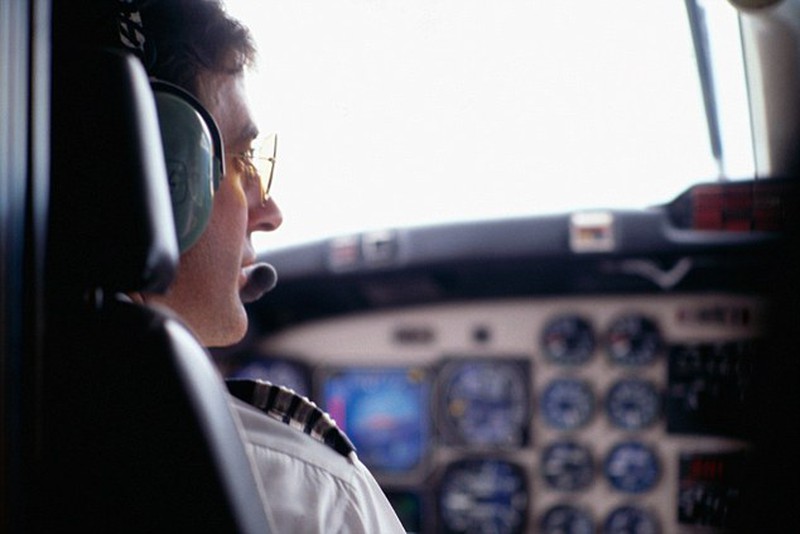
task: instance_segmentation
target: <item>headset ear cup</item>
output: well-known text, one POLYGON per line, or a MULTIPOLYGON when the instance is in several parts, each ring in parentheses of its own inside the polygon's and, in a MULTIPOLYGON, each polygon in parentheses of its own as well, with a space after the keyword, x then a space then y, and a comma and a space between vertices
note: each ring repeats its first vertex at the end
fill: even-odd
POLYGON ((176 232, 181 253, 190 248, 198 239, 205 229, 210 219, 213 203, 217 162, 215 142, 206 120, 196 109, 197 104, 187 99, 173 88, 167 91, 154 86, 154 91, 169 183, 176 232))

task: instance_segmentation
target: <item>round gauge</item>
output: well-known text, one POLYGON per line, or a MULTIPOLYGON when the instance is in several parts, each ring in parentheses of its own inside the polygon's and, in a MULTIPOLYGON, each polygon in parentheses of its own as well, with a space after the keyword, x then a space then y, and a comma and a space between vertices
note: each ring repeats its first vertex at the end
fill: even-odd
POLYGON ((607 516, 603 530, 604 534, 658 534, 660 530, 659 523, 656 517, 649 512, 636 506, 627 505, 616 508, 607 516))
POLYGON ((451 362, 442 369, 441 378, 440 409, 445 437, 449 443, 476 445, 525 445, 527 441, 530 415, 529 369, 525 363, 508 360, 472 360, 451 362))
POLYGON ((291 389, 300 395, 308 397, 310 393, 310 380, 308 370, 300 363, 286 359, 276 358, 265 358, 263 359, 252 359, 246 362, 232 374, 229 378, 240 379, 259 379, 266 380, 276 385, 280 385, 291 389))
POLYGON ((541 471, 547 485, 553 489, 563 491, 575 491, 585 488, 592 483, 594 467, 591 452, 585 447, 574 442, 567 441, 553 444, 547 447, 542 454, 541 465, 541 471))
POLYGON ((559 379, 551 382, 546 388, 541 397, 541 407, 545 421, 553 427, 564 430, 578 428, 587 423, 593 414, 594 406, 594 396, 590 387, 585 381, 572 379, 559 379))
POLYGON ((620 491, 628 493, 641 493, 652 489, 657 482, 660 475, 660 465, 656 453, 649 447, 639 442, 633 441, 619 444, 612 449, 606 458, 605 467, 605 475, 613 487, 620 491))
POLYGON ((541 336, 541 345, 546 356, 555 363, 567 365, 576 365, 588 361, 592 356, 595 346, 594 334, 591 325, 581 317, 574 315, 566 315, 552 319, 545 327, 541 336))
POLYGON ((613 385, 606 398, 606 407, 609 418, 614 426, 627 430, 636 430, 644 428, 654 423, 660 415, 661 403, 660 396, 655 385, 650 381, 635 379, 624 379, 613 385))
POLYGON ((542 534, 594 534, 594 529, 593 520, 587 511, 581 508, 575 506, 562 504, 554 506, 546 512, 541 521, 541 530, 542 534))
POLYGON ((445 533, 521 533, 525 530, 528 502, 527 482, 522 468, 506 461, 497 459, 471 459, 454 462, 447 467, 441 483, 439 496, 440 518, 445 533))
POLYGON ((607 334, 607 349, 612 362, 619 364, 633 366, 646 365, 655 360, 661 350, 662 342, 658 327, 652 320, 640 315, 633 314, 621 317, 615 321, 610 327, 607 334))

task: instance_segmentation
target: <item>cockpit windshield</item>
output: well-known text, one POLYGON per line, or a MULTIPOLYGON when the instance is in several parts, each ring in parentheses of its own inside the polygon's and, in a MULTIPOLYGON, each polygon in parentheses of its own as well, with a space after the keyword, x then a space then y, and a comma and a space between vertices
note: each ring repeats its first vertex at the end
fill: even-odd
POLYGON ((670 201, 695 182, 753 177, 754 171, 737 18, 733 8, 724 2, 698 2, 710 31, 708 56, 715 66, 718 112, 724 161, 717 161, 712 150, 697 61, 686 4, 675 0, 599 2, 575 0, 506 0, 491 2, 472 0, 344 0, 325 2, 300 2, 228 0, 228 9, 252 28, 260 51, 259 69, 250 77, 251 104, 263 130, 281 133, 273 193, 286 216, 281 230, 255 238, 257 247, 271 249, 335 235, 373 229, 562 212, 591 208, 641 208, 670 201))

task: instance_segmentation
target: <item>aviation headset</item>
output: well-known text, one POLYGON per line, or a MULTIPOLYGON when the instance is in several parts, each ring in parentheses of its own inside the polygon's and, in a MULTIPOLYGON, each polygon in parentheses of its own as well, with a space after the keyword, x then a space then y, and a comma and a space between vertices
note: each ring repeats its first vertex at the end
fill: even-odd
MULTIPOLYGON (((214 195, 224 174, 224 155, 221 134, 212 116, 195 97, 182 88, 164 81, 151 79, 151 87, 154 93, 168 178, 175 225, 180 252, 184 252, 193 245, 204 231, 210 219, 214 195)), ((145 46, 145 33, 139 8, 140 0, 116 0, 117 15, 116 20, 119 39, 124 49, 135 54, 146 67, 150 63, 155 53, 154 48, 145 46)))
POLYGON ((214 196, 224 173, 224 156, 222 138, 214 119, 196 98, 178 86, 159 80, 151 80, 151 86, 154 93, 169 183, 169 187, 178 242, 181 253, 190 248, 198 239, 205 229, 210 219, 214 196))

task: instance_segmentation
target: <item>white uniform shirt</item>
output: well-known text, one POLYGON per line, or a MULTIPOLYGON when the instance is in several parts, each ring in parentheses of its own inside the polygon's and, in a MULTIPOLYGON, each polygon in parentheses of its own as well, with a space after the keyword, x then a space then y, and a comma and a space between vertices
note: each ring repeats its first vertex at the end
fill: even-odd
POLYGON ((406 532, 383 492, 372 475, 353 453, 345 456, 327 445, 237 399, 233 399, 234 407, 243 425, 246 449, 254 462, 264 490, 265 508, 279 534, 286 533, 401 533, 406 532))

